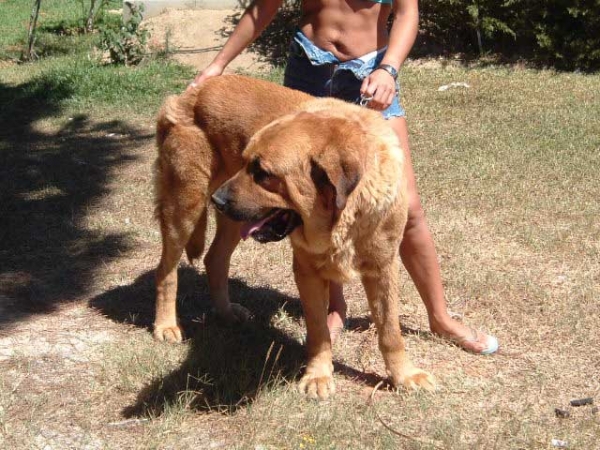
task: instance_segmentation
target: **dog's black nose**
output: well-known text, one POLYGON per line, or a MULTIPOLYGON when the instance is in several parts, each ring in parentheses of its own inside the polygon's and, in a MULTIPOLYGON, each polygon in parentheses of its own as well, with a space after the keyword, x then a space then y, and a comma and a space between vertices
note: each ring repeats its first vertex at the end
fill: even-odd
POLYGON ((213 203, 219 211, 223 211, 225 208, 227 204, 227 196, 225 190, 220 188, 215 191, 211 197, 211 199, 213 203))

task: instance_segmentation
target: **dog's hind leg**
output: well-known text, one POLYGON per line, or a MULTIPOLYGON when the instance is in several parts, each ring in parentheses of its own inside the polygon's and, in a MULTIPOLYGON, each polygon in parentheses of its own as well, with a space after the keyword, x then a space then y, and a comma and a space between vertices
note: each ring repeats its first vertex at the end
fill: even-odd
POLYGON ((182 332, 177 319, 176 306, 177 285, 178 281, 177 266, 183 251, 183 246, 174 240, 169 239, 163 232, 163 247, 161 259, 158 267, 156 271, 156 308, 153 334, 156 339, 161 341, 176 342, 181 342, 183 338, 182 332))
POLYGON ((165 101, 157 120, 157 140, 159 155, 155 164, 156 216, 160 223, 162 238, 162 253, 160 262, 156 272, 156 313, 154 325, 154 335, 156 339, 179 343, 183 338, 176 311, 177 283, 178 285, 177 266, 185 247, 188 258, 192 260, 199 257, 203 251, 206 226, 207 200, 211 180, 218 169, 215 165, 213 151, 203 131, 193 123, 193 107, 182 102, 182 97, 171 96, 165 101))
POLYGON ((239 222, 235 222, 221 214, 217 212, 216 219, 217 227, 215 237, 204 259, 208 280, 211 299, 213 305, 219 317, 224 320, 230 323, 242 322, 248 319, 250 315, 249 311, 241 305, 230 302, 228 284, 231 257, 240 240, 240 229, 241 225, 239 222))
MULTIPOLYGON (((153 335, 158 340, 172 342, 181 342, 183 338, 182 330, 177 319, 176 304, 178 277, 177 270, 184 248, 189 248, 188 242, 191 236, 196 233, 197 226, 194 228, 194 223, 205 221, 206 211, 205 203, 199 203, 193 211, 188 210, 184 213, 180 211, 158 212, 161 224, 162 242, 162 253, 160 262, 156 271, 156 311, 153 335), (178 219, 185 215, 185 221, 178 219)), ((195 243, 192 248, 198 248, 195 243)), ((204 226, 200 224, 200 229, 204 226)))
MULTIPOLYGON (((183 334, 177 318, 176 302, 178 278, 177 269, 183 250, 182 242, 185 242, 187 233, 181 230, 173 231, 173 224, 161 224, 163 246, 162 257, 156 272, 156 309, 153 336, 158 340, 174 343, 183 341, 183 334)), ((202 255, 204 248, 207 219, 207 209, 204 207, 185 247, 188 260, 191 264, 202 255)))

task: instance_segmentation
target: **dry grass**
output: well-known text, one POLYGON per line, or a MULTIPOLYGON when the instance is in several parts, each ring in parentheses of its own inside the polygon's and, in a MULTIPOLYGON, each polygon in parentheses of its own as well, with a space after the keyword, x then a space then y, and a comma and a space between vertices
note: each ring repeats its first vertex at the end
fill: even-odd
POLYGON ((416 66, 404 70, 404 101, 410 116, 413 152, 421 190, 441 260, 450 308, 470 322, 499 336, 503 353, 493 357, 475 357, 428 334, 425 310, 405 273, 402 315, 408 349, 415 362, 436 375, 441 388, 435 395, 396 393, 380 388, 374 397, 378 414, 391 429, 414 438, 400 437, 378 421, 370 396, 385 373, 359 284, 346 288, 351 310, 351 330, 342 335, 335 349, 337 395, 325 403, 310 402, 294 390, 303 360, 304 326, 290 269, 291 259, 287 244, 244 243, 235 254, 231 272, 233 298, 254 311, 254 320, 236 330, 219 325, 210 313, 205 274, 182 264, 179 304, 189 341, 177 347, 155 343, 147 331, 153 319, 153 270, 159 258, 160 241, 152 215, 151 165, 154 154, 151 132, 153 111, 117 122, 93 115, 79 122, 70 121, 71 111, 46 120, 43 107, 23 130, 1 134, 0 146, 7 159, 3 169, 3 211, 0 302, 0 448, 180 448, 318 449, 327 448, 486 449, 551 448, 552 437, 568 441, 569 448, 598 449, 600 418, 590 407, 571 408, 571 418, 556 419, 553 408, 567 406, 571 398, 593 397, 600 402, 600 286, 600 186, 596 177, 600 167, 600 77, 500 68, 465 69, 416 66), (472 87, 438 92, 438 86, 454 81, 465 81, 472 87))

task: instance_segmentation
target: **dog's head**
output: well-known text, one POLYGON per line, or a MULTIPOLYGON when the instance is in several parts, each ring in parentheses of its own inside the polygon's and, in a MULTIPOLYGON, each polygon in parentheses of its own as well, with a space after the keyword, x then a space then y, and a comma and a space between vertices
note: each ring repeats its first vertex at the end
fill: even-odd
POLYGON ((242 229, 242 238, 251 237, 260 242, 279 241, 296 229, 301 229, 306 239, 316 238, 324 233, 328 235, 346 206, 350 195, 360 182, 364 167, 361 155, 365 148, 365 136, 358 121, 345 117, 316 112, 300 112, 282 118, 266 126, 252 138, 243 154, 245 165, 238 173, 213 193, 212 201, 220 211, 235 220, 244 222, 242 229))

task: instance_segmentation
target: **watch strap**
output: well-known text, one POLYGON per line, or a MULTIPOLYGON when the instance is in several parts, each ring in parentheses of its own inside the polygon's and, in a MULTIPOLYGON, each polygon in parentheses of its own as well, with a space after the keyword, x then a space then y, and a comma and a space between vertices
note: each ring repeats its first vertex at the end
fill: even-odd
POLYGON ((375 70, 376 70, 380 69, 385 71, 388 73, 392 76, 394 80, 396 80, 398 76, 398 71, 392 66, 388 64, 381 64, 377 66, 375 70))

